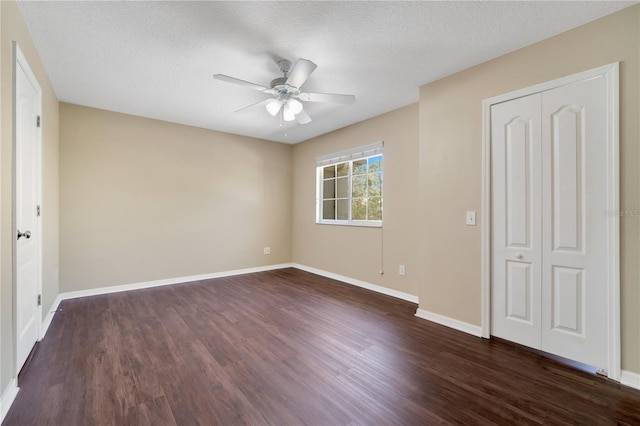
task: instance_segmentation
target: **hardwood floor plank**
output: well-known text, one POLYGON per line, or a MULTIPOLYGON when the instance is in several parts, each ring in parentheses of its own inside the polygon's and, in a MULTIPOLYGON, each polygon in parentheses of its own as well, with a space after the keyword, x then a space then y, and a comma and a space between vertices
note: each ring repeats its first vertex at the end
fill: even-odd
POLYGON ((170 408, 165 397, 159 397, 150 401, 140 404, 136 407, 128 411, 126 425, 155 426, 161 425, 168 426, 177 425, 170 408))
POLYGON ((45 338, 18 379, 21 390, 2 425, 267 425, 378 425, 382 424, 547 425, 586 424, 611 425, 640 425, 640 392, 628 388, 503 341, 481 339, 414 317, 416 305, 295 269, 279 270, 64 301, 45 338))

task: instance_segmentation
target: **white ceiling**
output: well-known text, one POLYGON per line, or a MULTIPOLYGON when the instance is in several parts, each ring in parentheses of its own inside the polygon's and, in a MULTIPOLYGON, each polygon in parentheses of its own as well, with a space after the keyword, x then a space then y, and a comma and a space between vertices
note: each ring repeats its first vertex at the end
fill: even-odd
POLYGON ((395 109, 417 102, 420 86, 614 12, 635 3, 606 1, 528 2, 214 2, 175 1, 171 2, 21 1, 19 4, 59 100, 72 103, 286 143, 296 143, 395 109), (262 109, 239 115, 233 111, 263 99, 269 95, 213 79, 212 74, 221 73, 264 85, 281 75, 275 61, 282 58, 294 61, 301 57, 311 60, 319 66, 303 87, 304 91, 353 94, 358 98, 353 105, 305 103, 305 109, 314 120, 308 124, 287 123, 287 136, 278 120, 262 109))

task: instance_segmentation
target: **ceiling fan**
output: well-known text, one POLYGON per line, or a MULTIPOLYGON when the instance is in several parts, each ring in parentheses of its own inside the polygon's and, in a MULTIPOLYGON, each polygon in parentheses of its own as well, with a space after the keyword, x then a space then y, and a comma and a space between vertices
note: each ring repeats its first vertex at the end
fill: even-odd
POLYGON ((221 74, 213 74, 215 79, 243 86, 269 94, 274 97, 255 103, 234 112, 244 112, 265 106, 267 111, 274 117, 281 112, 283 121, 296 121, 301 124, 309 123, 311 119, 304 110, 301 102, 320 102, 346 104, 354 103, 356 99, 354 95, 301 92, 301 87, 317 67, 312 61, 300 58, 291 69, 291 61, 281 60, 276 62, 284 76, 272 80, 269 87, 264 86, 221 74))

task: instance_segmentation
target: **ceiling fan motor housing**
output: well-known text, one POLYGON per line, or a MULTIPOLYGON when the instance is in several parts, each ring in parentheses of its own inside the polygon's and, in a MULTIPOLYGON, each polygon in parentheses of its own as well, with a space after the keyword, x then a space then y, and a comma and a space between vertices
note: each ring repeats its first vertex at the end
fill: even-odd
POLYGON ((283 88, 287 79, 286 77, 278 77, 280 78, 273 79, 270 84, 270 87, 274 89, 279 89, 281 85, 283 88))

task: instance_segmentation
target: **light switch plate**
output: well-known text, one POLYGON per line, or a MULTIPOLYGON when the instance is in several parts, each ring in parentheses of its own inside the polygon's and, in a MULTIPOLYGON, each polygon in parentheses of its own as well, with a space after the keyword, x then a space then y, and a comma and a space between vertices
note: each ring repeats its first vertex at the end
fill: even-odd
POLYGON ((466 214, 466 225, 473 226, 477 225, 476 224, 476 212, 474 211, 467 211, 466 214))

